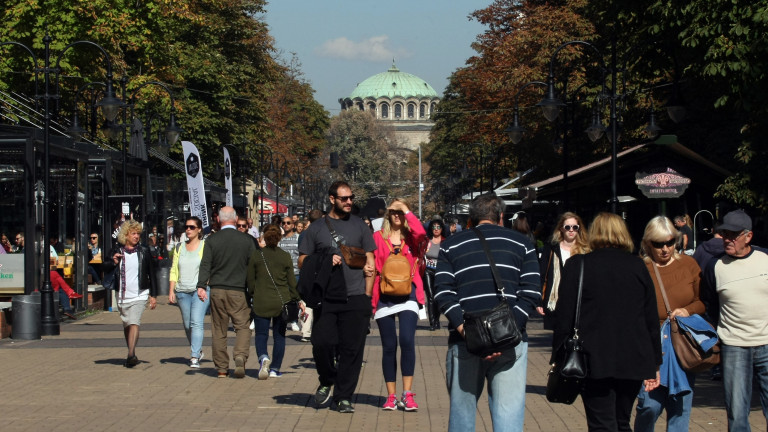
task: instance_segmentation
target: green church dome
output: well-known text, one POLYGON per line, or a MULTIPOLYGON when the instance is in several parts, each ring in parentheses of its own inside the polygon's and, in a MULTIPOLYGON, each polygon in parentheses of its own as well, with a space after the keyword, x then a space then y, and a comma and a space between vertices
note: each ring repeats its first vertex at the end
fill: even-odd
POLYGON ((398 69, 393 62, 392 67, 388 70, 370 77, 357 85, 357 86, 349 97, 351 99, 359 98, 361 99, 370 98, 377 99, 381 97, 387 97, 392 98, 397 97, 410 98, 408 97, 425 98, 429 98, 438 96, 434 89, 424 80, 412 74, 403 72, 398 69))

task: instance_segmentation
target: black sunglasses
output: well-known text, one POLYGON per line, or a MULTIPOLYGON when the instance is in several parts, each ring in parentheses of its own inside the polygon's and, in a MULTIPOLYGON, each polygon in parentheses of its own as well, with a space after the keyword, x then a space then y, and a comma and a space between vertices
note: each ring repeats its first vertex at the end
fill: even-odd
POLYGON ((661 249, 665 246, 669 247, 669 248, 673 247, 676 243, 676 239, 673 238, 665 242, 651 241, 650 242, 652 246, 656 249, 661 249))
POLYGON ((99 237, 95 236, 91 236, 90 239, 96 239, 99 237))
POLYGON ((281 222, 282 224, 283 225, 292 225, 292 221, 285 221, 281 222))
POLYGON ((247 224, 237 224, 237 227, 247 228, 247 224))
POLYGON ((335 196, 335 198, 343 202, 351 201, 355 199, 355 195, 353 193, 352 195, 346 196, 335 196))
POLYGON ((185 229, 189 229, 192 230, 197 229, 199 228, 195 225, 185 225, 185 229))

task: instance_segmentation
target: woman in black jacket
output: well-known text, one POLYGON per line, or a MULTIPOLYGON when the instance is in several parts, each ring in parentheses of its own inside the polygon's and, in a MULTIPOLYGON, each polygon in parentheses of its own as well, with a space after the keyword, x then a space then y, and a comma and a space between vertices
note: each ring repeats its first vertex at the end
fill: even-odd
POLYGON ((584 262, 583 287, 579 335, 588 359, 588 375, 581 393, 589 430, 630 431, 630 414, 638 390, 645 379, 648 392, 659 385, 658 369, 662 361, 658 318, 654 286, 644 262, 632 253, 634 245, 622 218, 614 214, 600 213, 589 228, 591 254, 572 256, 565 267, 559 291, 558 310, 553 337, 553 353, 572 332, 577 298, 580 264, 584 262))
POLYGON ((542 277, 542 305, 537 308, 538 313, 544 316, 544 329, 553 330, 556 317, 556 307, 559 296, 559 287, 565 263, 573 255, 589 253, 587 229, 582 220, 577 214, 570 212, 565 212, 560 217, 556 225, 549 244, 544 247, 540 259, 540 273, 542 277))
POLYGON ((128 350, 128 355, 124 366, 132 367, 140 363, 134 351, 139 338, 139 327, 142 314, 148 303, 151 310, 156 308, 157 289, 153 275, 155 268, 153 260, 147 247, 139 244, 140 237, 143 229, 140 223, 132 219, 124 222, 120 227, 118 234, 118 241, 122 246, 115 249, 110 253, 111 260, 104 260, 105 272, 114 272, 114 284, 117 300, 117 304, 124 327, 124 334, 128 350))

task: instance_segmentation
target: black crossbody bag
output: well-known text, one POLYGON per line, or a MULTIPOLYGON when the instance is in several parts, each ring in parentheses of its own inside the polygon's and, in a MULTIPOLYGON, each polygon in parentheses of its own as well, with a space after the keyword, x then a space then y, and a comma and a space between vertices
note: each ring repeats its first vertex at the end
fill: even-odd
POLYGON ((473 354, 484 357, 494 353, 512 349, 522 341, 522 335, 515 321, 514 315, 504 296, 504 289, 493 258, 484 236, 480 230, 473 228, 486 254, 491 269, 500 303, 492 309, 472 313, 464 312, 464 327, 466 346, 468 351, 473 354))

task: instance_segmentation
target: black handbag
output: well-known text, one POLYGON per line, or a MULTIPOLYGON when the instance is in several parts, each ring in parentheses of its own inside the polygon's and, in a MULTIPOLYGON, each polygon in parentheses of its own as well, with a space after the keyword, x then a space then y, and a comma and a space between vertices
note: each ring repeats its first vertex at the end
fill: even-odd
POLYGON ((267 272, 280 299, 282 305, 281 310, 281 317, 284 323, 289 323, 298 320, 299 312, 299 306, 297 300, 290 300, 287 302, 284 301, 280 292, 272 276, 267 263, 266 259, 263 254, 263 252, 260 248, 259 250, 265 265, 267 272))
POLYGON ((578 294, 574 322, 573 335, 564 341, 564 343, 556 350, 554 362, 551 366, 548 376, 546 392, 546 397, 549 402, 569 404, 573 403, 582 389, 588 372, 586 354, 583 349, 578 333, 584 270, 584 262, 582 259, 580 269, 578 294))
POLYGON ((491 309, 472 313, 464 312, 464 336, 468 352, 482 357, 514 348, 522 341, 522 335, 515 321, 514 315, 504 296, 504 289, 493 258, 488 247, 485 237, 479 229, 473 227, 473 231, 477 234, 488 259, 500 301, 498 305, 491 309))

